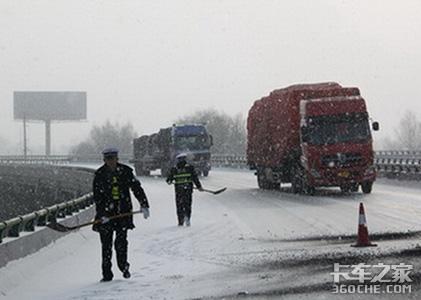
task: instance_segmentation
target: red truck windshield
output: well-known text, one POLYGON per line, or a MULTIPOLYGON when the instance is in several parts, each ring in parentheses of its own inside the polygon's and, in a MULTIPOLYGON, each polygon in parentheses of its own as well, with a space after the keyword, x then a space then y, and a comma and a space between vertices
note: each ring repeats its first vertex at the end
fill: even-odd
POLYGON ((366 142, 371 139, 371 135, 369 125, 367 113, 355 113, 351 114, 320 116, 307 117, 305 125, 301 129, 302 137, 302 141, 311 144, 319 145, 328 144, 332 144, 352 142, 357 142, 361 143, 366 142))

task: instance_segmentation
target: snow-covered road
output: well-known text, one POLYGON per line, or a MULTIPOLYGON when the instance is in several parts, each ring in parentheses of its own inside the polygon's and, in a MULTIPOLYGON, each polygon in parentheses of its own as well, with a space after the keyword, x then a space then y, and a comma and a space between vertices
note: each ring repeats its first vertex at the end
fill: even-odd
MULTIPOLYGON (((390 181, 380 181, 375 186, 372 194, 343 195, 337 189, 323 189, 314 196, 300 196, 289 193, 287 187, 281 191, 264 191, 257 189, 255 178, 251 172, 243 170, 218 170, 212 171, 210 177, 202 179, 205 187, 210 188, 228 187, 228 191, 216 196, 205 193, 194 193, 192 228, 177 228, 173 190, 160 177, 140 178, 150 200, 151 208, 151 219, 143 220, 140 215, 135 218, 137 228, 129 233, 129 260, 131 264, 132 277, 128 280, 122 278, 118 270, 114 267, 115 279, 109 283, 100 283, 100 247, 98 235, 89 228, 70 234, 35 254, 11 263, 0 269, 0 299, 161 299, 234 298, 247 296, 254 299, 261 299, 285 297, 293 299, 338 299, 329 290, 332 280, 333 262, 355 262, 413 263, 417 279, 410 294, 401 299, 419 299, 421 295, 418 290, 420 263, 416 257, 421 253, 417 247, 421 225, 421 187, 401 187, 390 181), (376 248, 351 248, 357 228, 359 202, 365 203, 369 231, 380 239, 376 248)), ((360 295, 361 299, 370 299, 369 295, 360 295)))

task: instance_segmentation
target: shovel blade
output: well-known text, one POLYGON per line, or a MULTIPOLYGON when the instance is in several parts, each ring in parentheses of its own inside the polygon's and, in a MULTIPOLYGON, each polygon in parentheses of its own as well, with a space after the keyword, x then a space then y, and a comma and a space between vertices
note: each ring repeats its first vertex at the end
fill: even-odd
POLYGON ((204 191, 212 194, 217 195, 221 193, 227 189, 226 187, 215 191, 204 189, 204 191))
POLYGON ((226 187, 219 190, 215 191, 215 194, 219 194, 225 191, 227 188, 226 187))
POLYGON ((47 227, 53 230, 60 232, 68 232, 72 230, 72 228, 68 227, 56 222, 52 222, 48 224, 47 223, 47 227))

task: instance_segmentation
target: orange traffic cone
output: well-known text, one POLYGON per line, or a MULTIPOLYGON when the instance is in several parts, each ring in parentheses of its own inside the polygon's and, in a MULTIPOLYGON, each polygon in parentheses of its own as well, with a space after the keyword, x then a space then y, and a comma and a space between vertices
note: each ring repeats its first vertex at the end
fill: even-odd
POLYGON ((351 246, 356 247, 362 247, 377 246, 377 244, 373 244, 369 241, 369 237, 366 219, 364 209, 363 203, 360 203, 359 212, 359 221, 358 230, 357 243, 351 246))

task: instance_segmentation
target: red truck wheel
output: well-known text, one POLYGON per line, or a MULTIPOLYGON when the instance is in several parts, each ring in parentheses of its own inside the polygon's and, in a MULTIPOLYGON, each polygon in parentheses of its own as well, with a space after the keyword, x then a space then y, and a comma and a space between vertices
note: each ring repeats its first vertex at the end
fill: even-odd
POLYGON ((291 189, 292 193, 297 194, 298 194, 302 192, 301 182, 297 176, 293 176, 291 180, 291 189))
POLYGON ((363 193, 367 194, 371 193, 373 184, 373 182, 370 182, 366 181, 368 182, 363 182, 361 185, 361 186, 363 193))
POLYGON ((258 187, 261 189, 279 189, 281 184, 268 180, 263 169, 257 171, 257 175, 258 187))
POLYGON ((307 185, 305 190, 304 192, 305 194, 313 196, 315 193, 315 187, 311 186, 309 186, 307 185))
POLYGON ((264 172, 258 172, 257 177, 258 187, 261 189, 269 189, 269 185, 263 173, 264 172))
POLYGON ((300 166, 296 166, 293 168, 292 179, 291 177, 292 192, 295 193, 303 194, 314 195, 315 191, 315 187, 309 185, 307 179, 305 172, 305 170, 300 166))

